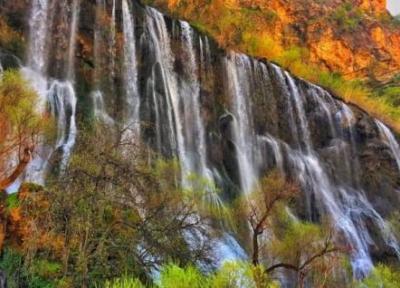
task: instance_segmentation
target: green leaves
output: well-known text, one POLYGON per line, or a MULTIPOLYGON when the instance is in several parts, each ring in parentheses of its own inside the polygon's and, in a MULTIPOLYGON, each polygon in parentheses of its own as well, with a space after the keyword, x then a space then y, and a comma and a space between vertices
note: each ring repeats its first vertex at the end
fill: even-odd
MULTIPOLYGON (((197 268, 190 266, 183 268, 174 264, 170 264, 163 266, 158 279, 153 287, 156 288, 276 288, 280 287, 278 283, 270 278, 261 266, 255 267, 245 262, 227 262, 214 273, 206 274, 201 273, 197 268)), ((105 288, 139 288, 146 287, 137 279, 126 277, 109 282, 107 282, 105 288)))
POLYGON ((357 288, 397 288, 399 287, 400 279, 400 272, 392 269, 387 266, 380 264, 374 270, 369 277, 368 277, 362 281, 362 283, 357 284, 357 288))

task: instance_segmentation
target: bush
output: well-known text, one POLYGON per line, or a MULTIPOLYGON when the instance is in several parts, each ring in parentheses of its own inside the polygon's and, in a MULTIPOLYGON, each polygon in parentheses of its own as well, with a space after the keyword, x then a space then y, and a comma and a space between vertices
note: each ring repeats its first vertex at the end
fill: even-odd
POLYGON ((8 248, 3 251, 3 254, 0 260, 0 269, 6 273, 9 288, 18 288, 22 287, 33 288, 52 288, 61 287, 51 278, 54 276, 54 272, 58 271, 60 266, 55 263, 51 263, 44 260, 35 260, 35 263, 30 270, 24 261, 23 255, 15 250, 8 248))
POLYGON ((399 287, 400 279, 400 273, 399 271, 395 271, 387 266, 380 264, 373 271, 370 276, 363 280, 361 284, 360 282, 357 287, 360 288, 382 288, 380 287, 389 288, 397 288, 399 287))
POLYGON ((124 278, 115 279, 115 280, 106 282, 104 288, 144 288, 145 286, 137 279, 130 278, 128 277, 124 277, 124 278))
POLYGON ((355 31, 359 26, 362 21, 363 17, 363 13, 361 9, 359 8, 354 8, 352 3, 344 3, 336 9, 332 15, 331 14, 331 19, 337 23, 342 31, 349 32, 355 31))
POLYGON ((179 166, 175 161, 154 161, 151 168, 148 162, 148 151, 137 143, 129 143, 121 137, 104 132, 107 127, 100 126, 89 133, 82 132, 69 166, 61 178, 49 178, 46 190, 37 191, 33 193, 25 192, 20 204, 21 217, 25 220, 20 222, 23 257, 31 274, 45 279, 57 281, 62 280, 62 275, 70 275, 73 287, 92 285, 120 277, 126 273, 147 281, 154 269, 167 262, 172 261, 186 265, 201 263, 206 266, 210 263, 210 238, 208 225, 205 220, 207 216, 201 215, 195 208, 202 191, 198 193, 181 189, 176 180, 176 176, 180 175, 179 166), (188 235, 199 237, 188 242, 188 235), (39 258, 41 261, 30 260, 39 258))
MULTIPOLYGON (((280 286, 277 282, 270 279, 265 271, 260 267, 256 267, 244 262, 226 262, 221 268, 214 273, 206 275, 202 273, 196 268, 192 266, 182 268, 174 264, 169 264, 163 267, 162 267, 160 276, 153 287, 164 288, 248 288, 277 288, 280 286)), ((138 280, 134 278, 125 277, 110 282, 106 282, 105 288, 144 288, 145 286, 138 280)))

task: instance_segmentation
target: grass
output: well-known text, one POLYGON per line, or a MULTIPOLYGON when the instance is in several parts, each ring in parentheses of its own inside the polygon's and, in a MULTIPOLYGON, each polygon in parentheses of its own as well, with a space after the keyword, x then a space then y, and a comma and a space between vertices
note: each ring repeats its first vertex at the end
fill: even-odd
POLYGON ((368 112, 372 116, 384 122, 400 133, 400 111, 396 99, 400 99, 400 87, 391 87, 378 90, 373 88, 365 82, 357 79, 353 80, 346 79, 339 73, 334 73, 323 70, 316 65, 307 62, 306 50, 303 48, 292 48, 281 54, 278 58, 274 60, 294 74, 298 76, 323 87, 347 103, 353 104, 368 112))

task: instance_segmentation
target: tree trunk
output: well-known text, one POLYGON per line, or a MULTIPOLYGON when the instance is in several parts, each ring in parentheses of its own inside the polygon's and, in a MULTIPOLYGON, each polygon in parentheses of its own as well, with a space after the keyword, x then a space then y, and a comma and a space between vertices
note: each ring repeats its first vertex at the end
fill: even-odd
POLYGON ((26 167, 29 163, 31 161, 31 157, 33 149, 33 147, 28 147, 24 149, 24 154, 20 160, 20 161, 18 165, 12 173, 12 174, 4 179, 0 179, 0 191, 2 191, 9 187, 13 182, 17 180, 19 176, 23 173, 26 167))
POLYGON ((252 262, 255 266, 259 265, 259 250, 258 235, 257 231, 253 231, 253 251, 252 262))
POLYGON ((298 276, 298 287, 300 288, 304 288, 305 286, 304 287, 305 282, 304 284, 305 280, 305 274, 301 271, 299 271, 298 276))

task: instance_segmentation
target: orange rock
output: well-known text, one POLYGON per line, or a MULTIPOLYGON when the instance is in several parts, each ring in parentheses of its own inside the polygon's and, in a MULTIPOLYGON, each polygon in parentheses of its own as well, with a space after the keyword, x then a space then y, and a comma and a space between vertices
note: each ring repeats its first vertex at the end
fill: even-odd
POLYGON ((385 13, 387 5, 386 0, 361 0, 360 7, 368 12, 370 12, 378 14, 385 13))
MULTIPOLYGON (((237 39, 237 27, 221 26, 226 28, 212 30, 218 19, 222 19, 227 9, 232 9, 235 13, 241 9, 253 11, 256 13, 248 13, 245 19, 246 23, 256 23, 253 35, 268 35, 270 39, 275 39, 277 47, 289 48, 294 45, 308 48, 310 52, 310 61, 315 64, 334 72, 340 72, 348 78, 363 78, 371 76, 371 71, 377 75, 373 77, 378 79, 387 77, 387 74, 393 74, 400 69, 400 27, 391 24, 391 18, 386 9, 386 0, 336 0, 322 1, 300 0, 234 0, 226 1, 224 6, 218 6, 221 1, 205 1, 201 0, 181 1, 170 1, 170 3, 176 3, 168 8, 174 15, 204 24, 212 29, 211 33, 218 41, 220 45, 246 52, 246 39, 254 39, 254 37, 244 37, 242 43, 234 44, 233 39, 237 39), (272 22, 260 21, 259 15, 269 15, 269 13, 276 15, 276 20, 272 22), (204 7, 200 15, 197 10, 186 8, 193 5, 197 7, 204 7), (174 5, 178 2, 183 2, 187 5, 174 5), (381 69, 372 69, 378 67, 381 69)), ((157 0, 154 5, 164 8, 169 1, 157 0)), ((261 54, 254 56, 269 57, 261 54)), ((233 15, 228 20, 236 19, 233 15)))

